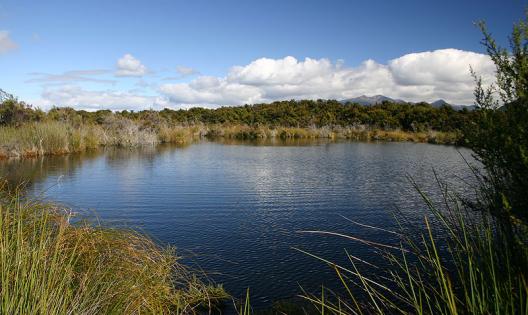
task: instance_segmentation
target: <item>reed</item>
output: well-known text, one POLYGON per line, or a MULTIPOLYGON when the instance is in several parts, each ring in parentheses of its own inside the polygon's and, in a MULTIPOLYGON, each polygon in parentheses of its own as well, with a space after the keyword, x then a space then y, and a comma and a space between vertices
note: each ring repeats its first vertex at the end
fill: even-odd
POLYGON ((192 141, 197 135, 197 129, 189 127, 177 126, 170 127, 165 125, 160 127, 158 133, 157 132, 158 138, 160 143, 186 144, 192 141))
POLYGON ((210 285, 203 282, 181 264, 173 249, 160 247, 147 237, 131 230, 115 229, 92 225, 80 220, 68 209, 55 205, 25 198, 17 194, 2 193, 0 200, 0 293, 0 312, 4 314, 159 314, 195 314, 201 308, 212 309, 217 302, 228 297, 222 287, 210 285))
POLYGON ((461 135, 456 133, 436 132, 407 132, 399 130, 387 130, 371 129, 364 126, 357 126, 345 128, 341 127, 303 128, 237 125, 195 125, 185 126, 164 124, 153 127, 145 127, 139 122, 118 116, 109 116, 100 124, 75 124, 66 122, 50 121, 27 123, 16 127, 12 126, 0 126, 0 158, 17 157, 32 157, 80 152, 97 149, 103 146, 134 147, 164 143, 187 144, 200 137, 247 140, 281 138, 279 139, 346 139, 358 141, 402 141, 425 142, 443 144, 455 144, 460 143, 461 135))
POLYGON ((52 154, 61 154, 82 151, 86 149, 84 141, 85 129, 75 129, 71 126, 67 124, 56 122, 47 122, 43 123, 33 123, 27 124, 17 127, 5 126, 0 128, 0 157, 21 156, 36 156, 52 154))
MULTIPOLYGON (((466 203, 443 186, 443 205, 434 203, 415 186, 422 196, 429 213, 424 214, 423 226, 411 228, 404 216, 398 216, 400 231, 385 231, 388 238, 395 237, 400 245, 396 246, 371 242, 353 236, 321 231, 311 231, 311 233, 328 234, 367 244, 375 249, 390 266, 384 274, 381 268, 377 269, 377 275, 371 275, 364 269, 366 262, 371 269, 372 264, 358 259, 351 253, 346 252, 350 265, 339 265, 310 253, 305 253, 328 264, 335 272, 343 287, 341 294, 326 289, 320 294, 303 293, 302 297, 317 306, 321 313, 334 314, 486 314, 528 314, 528 247, 526 243, 528 228, 520 223, 516 226, 517 238, 513 239, 507 236, 497 220, 488 213, 475 213, 466 207, 466 203)), ((369 228, 380 229, 364 225, 344 218, 354 224, 369 228)))

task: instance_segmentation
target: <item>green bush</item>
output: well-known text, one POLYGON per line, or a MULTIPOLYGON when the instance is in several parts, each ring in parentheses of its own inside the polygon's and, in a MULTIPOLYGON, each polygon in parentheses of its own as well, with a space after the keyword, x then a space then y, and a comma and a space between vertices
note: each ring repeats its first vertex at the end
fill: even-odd
POLYGON ((486 173, 481 176, 483 182, 481 203, 475 206, 483 210, 490 211, 502 221, 507 229, 515 230, 516 221, 521 221, 528 226, 528 159, 528 19, 515 25, 510 40, 511 45, 510 50, 498 46, 487 30, 484 23, 479 23, 485 37, 483 42, 496 66, 497 72, 497 84, 485 89, 482 85, 482 80, 475 75, 477 86, 475 91, 476 103, 479 107, 476 118, 466 130, 467 144, 475 153, 484 166, 486 173), (494 96, 498 93, 503 106, 494 96))

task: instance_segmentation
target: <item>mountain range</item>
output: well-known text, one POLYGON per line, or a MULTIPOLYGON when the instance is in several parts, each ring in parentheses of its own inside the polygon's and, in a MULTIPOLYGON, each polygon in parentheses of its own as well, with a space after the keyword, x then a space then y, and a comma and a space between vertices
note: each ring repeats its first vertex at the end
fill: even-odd
MULTIPOLYGON (((394 103, 403 103, 416 104, 416 102, 411 102, 400 99, 394 99, 383 95, 379 95, 371 96, 362 95, 358 97, 341 100, 340 102, 344 104, 347 103, 356 103, 365 106, 371 106, 376 104, 380 104, 386 101, 394 103)), ((476 107, 473 105, 459 105, 451 104, 442 99, 440 99, 428 104, 436 108, 439 108, 443 106, 450 106, 456 110, 461 110, 466 107, 468 110, 472 110, 476 107)))

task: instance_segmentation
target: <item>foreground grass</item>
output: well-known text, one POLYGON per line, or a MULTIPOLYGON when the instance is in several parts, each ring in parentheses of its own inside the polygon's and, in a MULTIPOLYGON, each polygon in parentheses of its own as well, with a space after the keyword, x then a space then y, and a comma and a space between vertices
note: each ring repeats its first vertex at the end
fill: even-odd
POLYGON ((339 264, 305 250, 297 250, 320 261, 335 271, 336 278, 341 282, 341 288, 323 288, 317 293, 304 291, 298 296, 309 304, 277 306, 264 312, 252 309, 249 291, 239 307, 239 315, 260 314, 327 314, 344 315, 367 314, 441 314, 449 315, 462 314, 528 314, 528 227, 517 221, 512 234, 505 235, 504 225, 489 213, 475 213, 465 201, 442 185, 443 200, 435 203, 415 185, 422 197, 427 210, 424 214, 423 225, 415 225, 408 222, 402 212, 396 215, 400 228, 396 232, 362 224, 344 217, 344 221, 362 228, 373 229, 386 234, 386 239, 396 240, 397 245, 373 242, 354 235, 346 235, 329 231, 302 231, 304 232, 344 238, 361 246, 369 246, 378 257, 364 260, 345 250, 348 264, 339 264), (388 263, 388 268, 374 265, 375 261, 388 263))
POLYGON ((20 196, 2 193, 0 200, 0 313, 7 314, 192 314, 205 309, 211 309, 221 300, 228 297, 221 287, 205 284, 178 262, 173 250, 161 248, 148 238, 131 230, 119 230, 90 225, 84 222, 72 223, 72 213, 67 209, 54 205, 26 199, 20 196))
MULTIPOLYGON (((461 199, 443 187, 443 205, 434 203, 416 187, 421 194, 428 210, 424 215, 423 226, 413 226, 406 222, 404 216, 399 216, 400 231, 385 231, 388 239, 392 236, 399 240, 399 246, 370 242, 353 236, 321 231, 312 231, 311 233, 329 234, 365 244, 374 248, 384 261, 389 262, 391 266, 386 272, 378 268, 375 275, 368 271, 373 265, 345 252, 351 265, 339 265, 311 253, 303 252, 329 265, 335 272, 343 287, 341 294, 324 288, 320 294, 303 293, 302 297, 313 304, 321 314, 496 314, 528 314, 528 228, 520 223, 515 226, 515 233, 506 236, 504 229, 496 219, 488 213, 473 213, 461 199)), ((353 224, 372 229, 380 229, 363 225, 349 220, 353 224)))
POLYGON ((132 147, 162 143, 186 144, 200 138, 218 138, 248 140, 263 139, 347 139, 361 141, 407 141, 428 143, 449 144, 459 143, 461 138, 460 134, 433 131, 425 132, 407 132, 399 130, 388 130, 370 129, 363 126, 345 128, 341 127, 325 128, 254 127, 239 125, 210 125, 176 126, 161 125, 157 126, 143 126, 138 122, 127 119, 118 119, 114 117, 101 125, 91 124, 74 125, 69 123, 54 121, 49 121, 28 123, 17 126, 0 126, 0 158, 19 157, 31 157, 82 152, 97 149, 104 146, 132 147))

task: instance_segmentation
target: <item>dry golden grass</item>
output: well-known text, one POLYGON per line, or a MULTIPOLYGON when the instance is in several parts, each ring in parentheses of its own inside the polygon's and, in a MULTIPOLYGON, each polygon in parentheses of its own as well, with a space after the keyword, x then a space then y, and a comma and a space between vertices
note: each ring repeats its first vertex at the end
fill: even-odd
POLYGON ((228 297, 221 287, 209 285, 203 282, 181 265, 173 249, 160 247, 147 237, 132 230, 123 230, 91 225, 85 222, 71 223, 74 218, 71 211, 56 205, 25 199, 17 195, 8 195, 2 192, 0 199, 0 265, 1 275, 0 290, 1 294, 0 311, 5 314, 195 314, 201 309, 212 309, 217 302, 228 297))
POLYGON ((450 133, 433 131, 425 132, 408 132, 400 130, 387 130, 371 129, 364 126, 344 127, 303 128, 235 125, 214 125, 172 126, 162 125, 152 129, 143 127, 137 122, 123 118, 112 118, 100 125, 82 125, 74 127, 70 124, 51 121, 27 124, 17 127, 0 126, 0 158, 15 157, 31 157, 79 152, 96 149, 102 146, 111 146, 132 147, 165 143, 186 144, 203 137, 247 140, 279 138, 284 139, 346 139, 358 141, 406 141, 445 144, 455 144, 459 142, 462 136, 458 133, 450 133))

